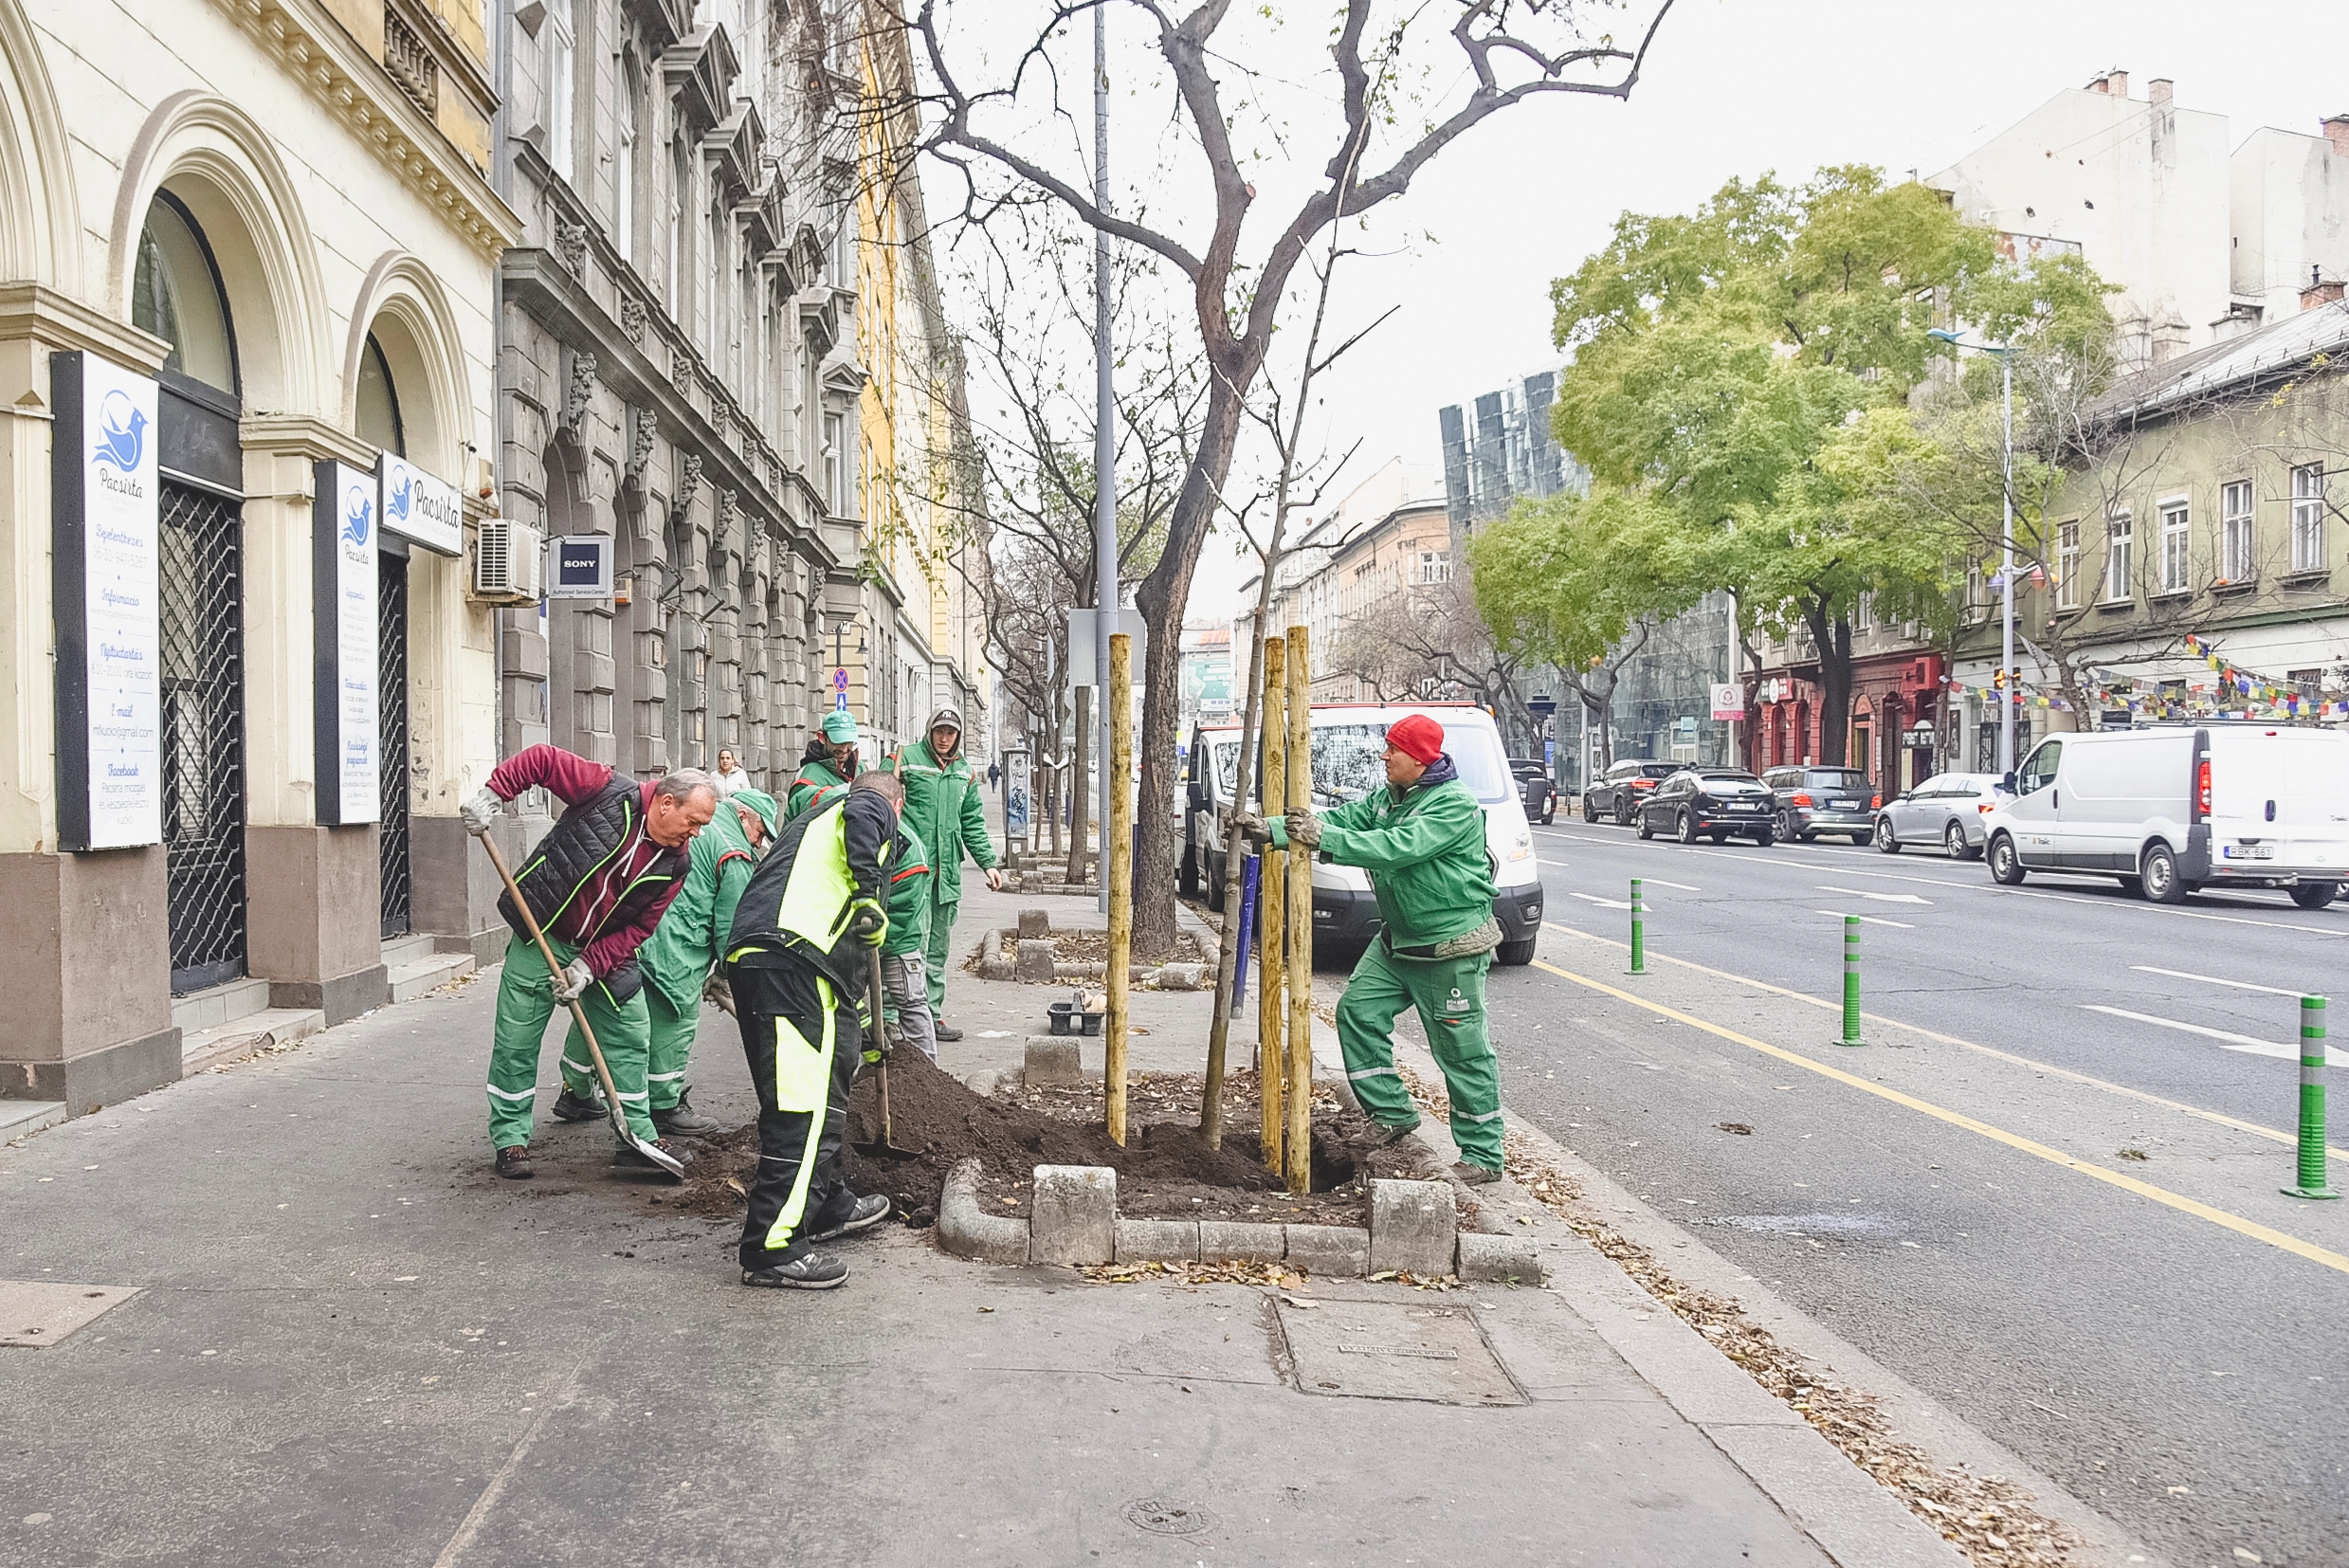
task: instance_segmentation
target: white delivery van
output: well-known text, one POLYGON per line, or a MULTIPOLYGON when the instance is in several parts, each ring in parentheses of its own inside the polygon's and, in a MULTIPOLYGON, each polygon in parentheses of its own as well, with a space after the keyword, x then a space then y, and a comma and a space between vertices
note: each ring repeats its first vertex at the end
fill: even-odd
POLYGON ((1986 859, 1994 881, 2012 886, 2032 870, 2113 876, 2126 888, 2159 903, 2176 903, 2203 887, 2226 884, 2285 887, 2301 908, 2319 909, 2333 902, 2349 873, 2349 736, 2338 731, 2215 720, 2195 724, 2051 736, 2035 747, 2009 781, 2012 791, 1986 817, 1986 859))
MULTIPOLYGON (((1528 821, 1492 716, 1472 703, 1315 703, 1311 710, 1314 806, 1325 811, 1386 786, 1383 763, 1386 727, 1409 714, 1423 714, 1444 726, 1446 746, 1465 784, 1483 806, 1498 890, 1493 910, 1503 933, 1497 961, 1512 966, 1532 962, 1542 915, 1543 898, 1528 821)), ((1189 747, 1184 844, 1180 865, 1181 888, 1190 896, 1205 891, 1211 907, 1221 908, 1224 888, 1223 829, 1236 775, 1241 728, 1235 724, 1195 728, 1189 747)), ((1316 948, 1360 948, 1376 937, 1380 924, 1368 873, 1358 868, 1317 862, 1312 869, 1316 948)))

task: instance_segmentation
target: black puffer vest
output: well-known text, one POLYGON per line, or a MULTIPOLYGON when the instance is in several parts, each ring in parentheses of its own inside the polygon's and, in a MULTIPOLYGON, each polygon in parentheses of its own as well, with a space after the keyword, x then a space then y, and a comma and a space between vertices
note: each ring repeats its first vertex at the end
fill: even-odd
MULTIPOLYGON (((642 818, 642 789, 639 782, 615 775, 602 793, 569 809, 537 847, 515 879, 541 929, 548 931, 578 894, 583 884, 606 866, 628 840, 642 818)), ((638 914, 659 899, 689 867, 689 850, 657 846, 660 852, 580 945, 632 923, 638 914)), ((615 1002, 625 1002, 642 987, 642 973, 633 956, 601 981, 615 1002)), ((501 895, 498 909, 516 932, 528 936, 509 893, 501 895)))

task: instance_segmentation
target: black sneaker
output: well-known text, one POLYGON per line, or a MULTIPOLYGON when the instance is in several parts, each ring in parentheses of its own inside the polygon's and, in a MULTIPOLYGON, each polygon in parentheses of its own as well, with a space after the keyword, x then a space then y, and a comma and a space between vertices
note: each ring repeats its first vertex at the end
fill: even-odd
POLYGON ((1418 1123, 1397 1124, 1374 1121, 1373 1126, 1374 1130, 1367 1143, 1368 1148, 1374 1150, 1387 1148, 1401 1141, 1414 1133, 1418 1123))
POLYGON ((786 1262, 756 1268, 744 1267, 740 1282, 747 1286, 790 1289, 829 1289, 844 1284, 848 1274, 846 1265, 829 1254, 808 1251, 786 1262))
POLYGON ((567 1122, 578 1122, 604 1120, 609 1113, 606 1103, 598 1091, 588 1098, 580 1098, 565 1085, 552 1110, 556 1120, 567 1122))
POLYGON ((835 1225, 810 1234, 807 1239, 811 1243, 834 1240, 872 1228, 886 1218, 892 1208, 891 1198, 881 1194, 869 1194, 855 1199, 847 1217, 835 1225))
POLYGON ((529 1147, 525 1144, 498 1148, 495 1154, 495 1175, 506 1179, 530 1179, 535 1176, 529 1147))
POLYGON ((651 1119, 655 1126, 662 1134, 687 1137, 695 1137, 718 1131, 721 1125, 719 1120, 697 1112, 691 1108, 685 1096, 681 1096, 679 1103, 671 1109, 651 1111, 651 1119))
MULTIPOLYGON (((613 1167, 627 1169, 660 1169, 668 1174, 665 1167, 662 1167, 632 1145, 624 1145, 615 1150, 611 1163, 613 1167)), ((682 1165, 690 1165, 696 1158, 694 1152, 665 1138, 654 1140, 651 1146, 660 1150, 682 1165)))
POLYGON ((1465 1185, 1473 1186, 1487 1184, 1500 1180, 1503 1173, 1500 1170, 1463 1161, 1454 1164, 1450 1169, 1451 1177, 1465 1185))
POLYGON ((943 1042, 960 1041, 964 1032, 940 1021, 934 1024, 934 1037, 943 1042))

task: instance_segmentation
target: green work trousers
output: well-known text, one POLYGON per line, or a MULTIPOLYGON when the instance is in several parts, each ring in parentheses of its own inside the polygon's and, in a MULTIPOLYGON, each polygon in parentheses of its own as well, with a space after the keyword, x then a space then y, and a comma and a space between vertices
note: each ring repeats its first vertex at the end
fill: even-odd
MULTIPOLYGON (((541 1046, 550 1018, 561 1004, 554 994, 551 976, 536 944, 516 934, 506 949, 497 1002, 487 1085, 493 1148, 526 1144, 530 1139, 541 1046)), ((626 1002, 615 1002, 600 981, 591 985, 580 1001, 602 1051, 629 1126, 639 1139, 650 1142, 658 1136, 650 1121, 646 1089, 648 1014, 643 988, 626 1002)), ((592 1059, 574 1018, 566 1037, 561 1059, 561 1081, 576 1095, 586 1099, 597 1092, 592 1059)), ((548 939, 559 963, 567 965, 577 956, 574 946, 548 939)))
POLYGON ((1393 1020, 1408 1007, 1416 1009, 1433 1054, 1444 1074, 1450 1102, 1450 1130, 1465 1160, 1496 1171, 1503 1165, 1497 1060, 1489 1039, 1484 1000, 1485 978, 1493 957, 1490 952, 1450 959, 1412 959, 1393 956, 1382 939, 1372 942, 1355 968, 1336 1010, 1337 1030, 1348 1080, 1357 1100, 1374 1121, 1392 1125, 1414 1125, 1418 1114, 1393 1061, 1393 1020))
POLYGON ((926 990, 933 1019, 942 1018, 946 981, 946 970, 952 947, 952 928, 958 910, 958 900, 936 901, 932 904, 924 952, 926 970, 926 990))
POLYGON ((651 1112, 664 1113, 676 1109, 685 1090, 688 1057, 697 1031, 700 1010, 698 1001, 691 1011, 680 1012, 658 987, 648 982, 642 992, 648 1012, 648 1057, 646 1081, 651 1112))

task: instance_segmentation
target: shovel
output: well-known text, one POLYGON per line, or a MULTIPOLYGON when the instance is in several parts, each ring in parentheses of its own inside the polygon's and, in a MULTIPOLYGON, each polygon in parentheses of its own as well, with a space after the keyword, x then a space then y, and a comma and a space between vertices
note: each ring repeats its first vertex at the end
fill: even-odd
POLYGON ((894 1144, 891 1118, 887 1064, 889 1055, 883 1026, 883 976, 880 952, 875 949, 868 951, 869 1032, 872 1048, 880 1053, 877 1072, 879 1103, 881 1118, 881 1137, 877 1142, 858 1142, 851 1145, 862 1157, 895 1161, 920 1159, 920 1152, 902 1148, 894 1144))
MULTIPOLYGON (((574 998, 568 1004, 588 1048, 615 1131, 625 1143, 677 1180, 684 1180, 684 1166, 665 1151, 637 1138, 628 1126, 608 1066, 581 1004, 574 998)), ((562 969, 493 840, 484 834, 480 840, 521 917, 528 934, 537 944, 551 976, 559 977, 562 969)))

